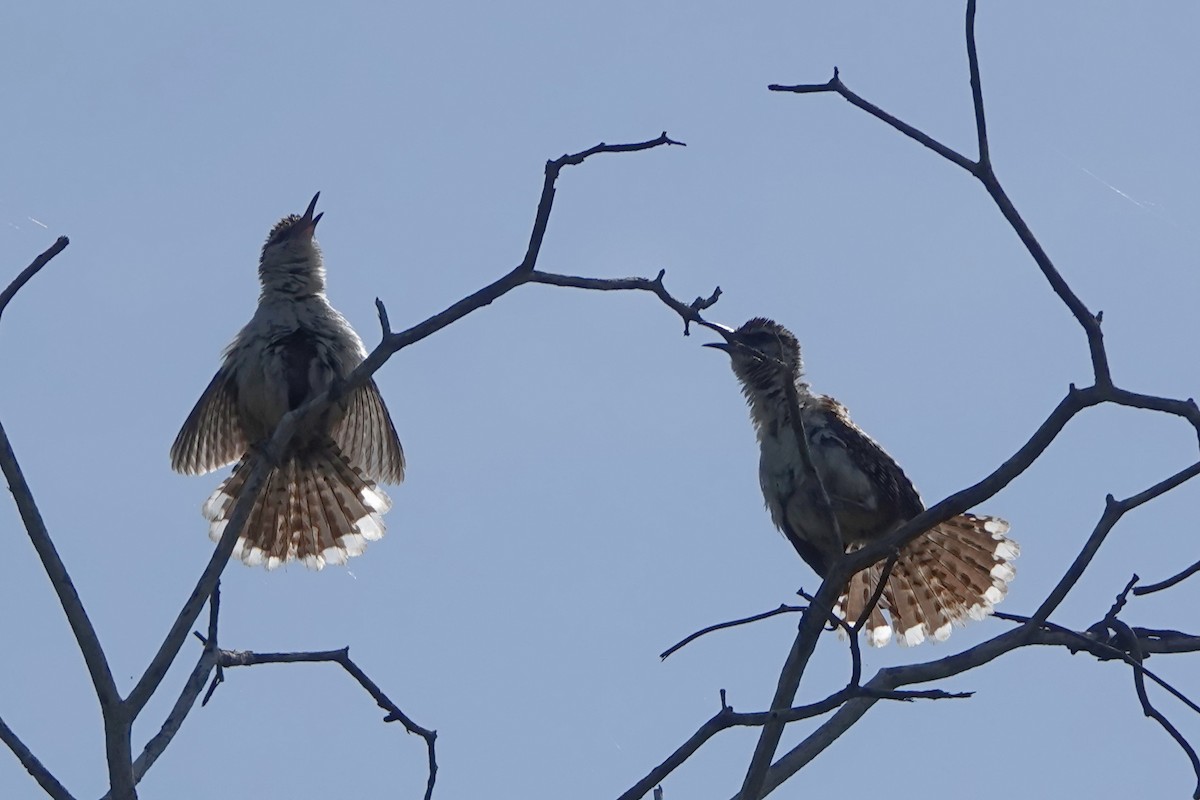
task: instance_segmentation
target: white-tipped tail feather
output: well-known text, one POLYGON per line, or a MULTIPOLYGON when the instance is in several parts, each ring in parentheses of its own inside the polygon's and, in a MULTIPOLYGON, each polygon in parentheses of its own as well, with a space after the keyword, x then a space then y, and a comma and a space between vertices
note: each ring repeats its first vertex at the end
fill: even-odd
MULTIPOLYGON (((329 447, 296 455, 280 466, 272 470, 259 494, 233 551, 233 556, 252 566, 262 565, 271 570, 291 560, 302 561, 307 567, 319 570, 327 564, 344 564, 349 558, 363 553, 368 542, 383 538, 385 527, 380 516, 391 507, 391 501, 383 490, 366 478, 330 443, 329 447)), ((215 541, 220 539, 252 468, 252 457, 240 462, 231 474, 202 506, 202 513, 210 522, 209 536, 215 541)))
MULTIPOLYGON (((1010 525, 1001 519, 964 514, 945 522, 919 537, 902 549, 876 607, 871 610, 865 627, 868 642, 874 646, 885 646, 894 636, 903 645, 917 645, 929 638, 943 642, 950 636, 953 626, 986 617, 1004 597, 1016 573, 1011 561, 1019 555, 1019 545, 1005 537, 1010 525)), ((853 576, 839 601, 836 613, 854 624, 862 614, 875 590, 885 564, 881 562, 853 576)))

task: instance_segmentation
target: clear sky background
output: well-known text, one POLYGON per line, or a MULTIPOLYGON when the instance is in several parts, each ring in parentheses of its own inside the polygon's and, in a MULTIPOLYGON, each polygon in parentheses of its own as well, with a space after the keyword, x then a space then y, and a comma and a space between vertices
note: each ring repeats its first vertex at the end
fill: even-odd
MULTIPOLYGON (((320 192, 331 299, 372 346, 379 340, 373 298, 385 299, 395 328, 411 326, 509 270, 523 256, 547 158, 606 142, 645 140, 665 130, 689 146, 597 158, 563 173, 540 268, 604 278, 657 273, 681 299, 724 289, 709 318, 730 324, 770 314, 799 334, 814 388, 838 396, 903 465, 930 502, 980 479, 1024 442, 1068 387, 1091 381, 1084 336, 975 179, 835 97, 769 94, 767 83, 825 82, 836 64, 851 88, 964 153, 975 155, 961 4, 761 3, 65 4, 8 3, 0 27, 0 91, 6 111, 0 167, 0 284, 64 233, 73 243, 10 306, 0 326, 0 414, 125 692, 145 667, 212 551, 198 507, 222 477, 184 478, 169 471, 166 451, 233 335, 255 309, 257 253, 271 225, 320 192)), ((420 724, 439 730, 438 798, 613 798, 661 761, 717 709, 720 688, 738 711, 766 708, 797 620, 783 617, 710 637, 661 663, 656 654, 697 627, 771 608, 818 584, 762 510, 753 430, 727 362, 650 295, 525 287, 394 357, 377 376, 409 457, 409 481, 394 489, 387 536, 344 569, 266 571, 230 564, 223 585, 222 646, 269 651, 349 647, 355 660, 420 724)), ((1182 397, 1197 394, 1197 79, 1200 8, 1191 3, 1018 2, 981 2, 979 45, 996 170, 1031 227, 1083 300, 1103 312, 1115 379, 1129 389, 1182 397)), ((1128 668, 1055 649, 1024 649, 940 687, 978 692, 970 701, 879 705, 776 797, 887 792, 889 797, 1189 796, 1194 784, 1187 758, 1138 708, 1128 668)), ((196 710, 141 786, 142 797, 417 797, 425 783, 425 751, 334 666, 286 665, 234 670, 208 707, 196 710)), ((1196 437, 1182 420, 1143 412, 1099 408, 1077 419, 1034 467, 980 510, 1008 518, 1023 552, 1005 610, 1030 613, 1069 564, 1112 494, 1128 497, 1196 460, 1196 437)), ((11 504, 0 504, 0 714, 78 797, 99 797, 106 785, 99 708, 66 623, 11 504)), ((1126 517, 1054 620, 1081 629, 1100 618, 1133 571, 1155 581, 1200 558, 1194 483, 1126 517)), ((723 732, 665 783, 666 798, 726 798, 738 789, 758 731, 723 732)), ((1132 603, 1123 617, 1132 624, 1194 630, 1198 583, 1132 603)), ((1009 627, 992 619, 955 632, 948 644, 869 651, 865 671, 950 654, 1009 627)), ((849 673, 845 645, 826 637, 797 698, 809 703, 840 687, 849 673)), ((192 640, 135 730, 136 749, 155 731, 200 651, 192 640)), ((1185 691, 1200 693, 1197 658, 1174 655, 1151 664, 1185 691)), ((14 758, 0 754, 0 797, 41 796, 14 758)), ((1153 693, 1180 728, 1200 742, 1200 721, 1159 692, 1153 693)), ((816 724, 789 727, 786 748, 816 724)))

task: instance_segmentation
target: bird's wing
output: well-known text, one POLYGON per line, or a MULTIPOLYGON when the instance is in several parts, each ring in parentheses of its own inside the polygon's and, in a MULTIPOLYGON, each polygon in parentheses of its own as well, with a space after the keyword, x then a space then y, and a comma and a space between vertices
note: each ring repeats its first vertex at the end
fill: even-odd
POLYGON ((845 458, 831 458, 832 453, 827 451, 824 460, 827 467, 837 463, 847 463, 860 475, 844 474, 838 469, 822 470, 829 492, 836 503, 862 507, 873 495, 878 507, 874 511, 884 518, 907 520, 923 511, 924 507, 918 492, 895 460, 876 442, 852 421, 846 408, 831 397, 814 398, 811 409, 820 419, 820 428, 809 435, 814 444, 840 454, 845 458), (864 477, 869 487, 863 484, 864 477))
POLYGON ((344 415, 333 431, 333 437, 344 455, 371 480, 394 484, 402 483, 404 477, 405 461, 403 450, 386 406, 374 380, 369 380, 366 384, 355 390, 346 401, 344 415))
POLYGON ((248 447, 238 413, 236 387, 231 375, 222 367, 214 377, 192 410, 176 438, 170 452, 172 469, 183 474, 198 475, 220 468, 241 458, 248 447))

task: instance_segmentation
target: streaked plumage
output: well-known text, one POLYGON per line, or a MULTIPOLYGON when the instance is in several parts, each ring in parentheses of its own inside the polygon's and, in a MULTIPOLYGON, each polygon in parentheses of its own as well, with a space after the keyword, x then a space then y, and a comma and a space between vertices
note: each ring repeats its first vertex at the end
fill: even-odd
MULTIPOLYGON (((237 461, 234 471, 202 507, 214 540, 219 539, 244 483, 282 416, 349 375, 367 355, 362 342, 346 320, 327 303, 323 259, 312 234, 322 214, 314 214, 316 196, 304 214, 285 217, 273 227, 261 254, 259 272, 262 288, 256 313, 225 351, 224 362, 186 420, 171 449, 171 468, 188 475, 203 474, 237 461)), ((362 553, 366 542, 381 538, 385 529, 380 516, 390 508, 390 500, 375 482, 400 483, 404 476, 404 455, 390 416, 374 381, 369 382, 317 419, 304 419, 258 497, 233 554, 247 563, 273 567, 294 559, 316 569, 362 553)))
MULTIPOLYGON (((794 387, 809 451, 834 510, 846 552, 856 550, 885 535, 924 510, 922 499, 900 467, 874 440, 853 423, 845 407, 832 398, 813 393, 804 379, 799 344, 792 332, 770 320, 757 317, 725 336, 727 342, 708 345, 727 351, 748 402, 760 445, 760 484, 773 521, 805 561, 822 577, 841 555, 836 536, 818 502, 819 490, 805 469, 791 421, 796 410, 786 395, 789 382, 794 387)), ((1006 537, 1008 523, 997 518, 962 514, 920 536, 904 547, 866 627, 871 644, 885 645, 894 635, 904 644, 918 644, 928 636, 944 641, 954 625, 985 616, 1003 597, 1015 572, 1010 562, 1020 553, 1017 544, 1006 537)), ((858 619, 879 582, 883 562, 853 576, 839 602, 839 612, 852 622, 858 619)))

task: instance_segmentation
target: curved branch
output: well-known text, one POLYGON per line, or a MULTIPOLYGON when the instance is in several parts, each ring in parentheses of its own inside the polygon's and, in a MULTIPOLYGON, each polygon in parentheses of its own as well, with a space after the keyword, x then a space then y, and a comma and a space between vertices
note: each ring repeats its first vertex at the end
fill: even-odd
POLYGON ((388 713, 383 722, 400 722, 409 733, 418 735, 424 739, 427 747, 429 770, 424 799, 431 800, 438 770, 435 749, 437 731, 421 727, 402 711, 366 674, 349 656, 349 647, 337 650, 325 651, 275 653, 259 653, 247 651, 218 650, 218 663, 225 668, 266 664, 297 663, 335 663, 342 667, 375 701, 377 705, 388 713))
POLYGON ((64 250, 69 244, 69 239, 65 236, 60 236, 52 246, 35 258, 33 262, 18 274, 5 290, 0 293, 0 317, 9 303, 20 289, 52 259, 64 250))
POLYGON ((713 632, 759 621, 782 614, 803 611, 805 607, 801 606, 791 606, 782 604, 775 609, 750 616, 726 622, 714 624, 694 632, 662 652, 659 657, 663 660, 697 639, 713 632))

